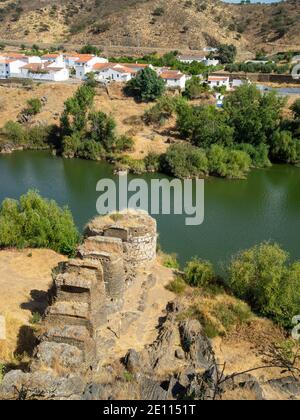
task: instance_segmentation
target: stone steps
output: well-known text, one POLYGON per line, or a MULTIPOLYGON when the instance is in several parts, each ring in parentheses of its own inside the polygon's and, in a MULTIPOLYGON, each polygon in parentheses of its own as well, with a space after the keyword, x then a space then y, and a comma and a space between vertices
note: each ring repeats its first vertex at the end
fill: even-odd
POLYGON ((56 326, 51 328, 43 337, 43 341, 49 341, 59 343, 64 343, 70 345, 75 346, 81 350, 84 350, 86 346, 90 341, 92 339, 90 331, 84 326, 65 325, 67 326, 56 326))

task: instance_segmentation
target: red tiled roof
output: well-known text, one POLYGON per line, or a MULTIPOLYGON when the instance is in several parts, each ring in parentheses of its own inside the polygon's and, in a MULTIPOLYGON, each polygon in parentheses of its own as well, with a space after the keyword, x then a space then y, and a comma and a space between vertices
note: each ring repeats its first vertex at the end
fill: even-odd
POLYGON ((214 76, 210 76, 209 78, 208 76, 208 81, 226 81, 230 78, 228 77, 214 76))
POLYGON ((42 58, 49 59, 53 58, 54 59, 60 57, 60 54, 46 54, 42 56, 42 58))
POLYGON ((182 73, 175 71, 163 71, 160 75, 161 78, 165 79, 169 79, 180 80, 184 75, 182 73))
POLYGON ((130 68, 125 65, 118 63, 98 63, 93 66, 94 71, 95 70, 106 70, 111 69, 117 72, 122 73, 136 74, 136 71, 130 68))

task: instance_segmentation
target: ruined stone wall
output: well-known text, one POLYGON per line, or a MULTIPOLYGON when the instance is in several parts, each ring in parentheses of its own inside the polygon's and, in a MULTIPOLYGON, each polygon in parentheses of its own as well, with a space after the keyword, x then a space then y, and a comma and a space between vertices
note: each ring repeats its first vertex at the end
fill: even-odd
POLYGON ((90 237, 93 236, 118 239, 122 244, 126 271, 130 273, 130 268, 134 267, 138 267, 143 264, 155 260, 156 256, 157 240, 157 228, 156 221, 147 214, 142 212, 129 211, 127 212, 101 218, 96 218, 86 227, 86 236, 90 237))
MULTIPOLYGON (((121 218, 120 223, 116 223, 110 218, 97 218, 90 225, 89 234, 78 250, 76 258, 60 264, 53 272, 53 284, 49 292, 49 299, 50 305, 46 312, 42 327, 43 332, 40 338, 40 343, 36 350, 34 360, 31 366, 32 379, 37 372, 53 371, 55 376, 61 372, 66 372, 84 375, 96 369, 110 346, 109 340, 103 333, 107 328, 111 328, 111 321, 115 316, 119 317, 123 308, 125 288, 130 286, 125 280, 133 276, 137 267, 143 262, 154 260, 156 255, 156 222, 150 217, 144 214, 140 216, 131 214, 121 218), (93 225, 102 226, 102 229, 94 229, 93 225)), ((142 286, 147 289, 147 285, 142 286)))

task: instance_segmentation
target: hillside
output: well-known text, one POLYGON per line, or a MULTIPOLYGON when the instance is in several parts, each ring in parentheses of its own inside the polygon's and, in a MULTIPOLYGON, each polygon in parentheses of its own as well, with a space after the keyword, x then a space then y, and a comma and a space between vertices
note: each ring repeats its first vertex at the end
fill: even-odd
POLYGON ((163 49, 200 50, 206 45, 216 45, 220 43, 234 43, 242 52, 258 50, 263 47, 269 51, 283 49, 300 48, 300 0, 289 0, 283 3, 264 5, 255 4, 245 5, 226 4, 218 0, 164 0, 89 0, 85 1, 55 0, 9 0, 0 2, 0 38, 7 40, 19 40, 23 42, 56 43, 79 45, 88 41, 101 46, 147 47, 156 50, 163 49))

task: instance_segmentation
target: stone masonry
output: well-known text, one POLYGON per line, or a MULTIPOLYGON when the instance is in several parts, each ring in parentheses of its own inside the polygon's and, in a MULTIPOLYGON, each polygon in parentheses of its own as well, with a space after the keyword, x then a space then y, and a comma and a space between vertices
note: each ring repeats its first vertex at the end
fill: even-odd
POLYGON ((84 243, 78 248, 77 257, 59 265, 53 272, 53 284, 49 292, 50 305, 46 312, 39 346, 37 347, 31 369, 32 374, 46 369, 52 371, 56 374, 61 371, 80 375, 95 370, 101 361, 101 355, 110 345, 104 341, 102 333, 109 327, 110 317, 121 314, 125 289, 130 286, 138 267, 155 259, 156 255, 156 222, 148 215, 144 213, 130 212, 102 218, 97 218, 90 223, 87 228, 84 243))

